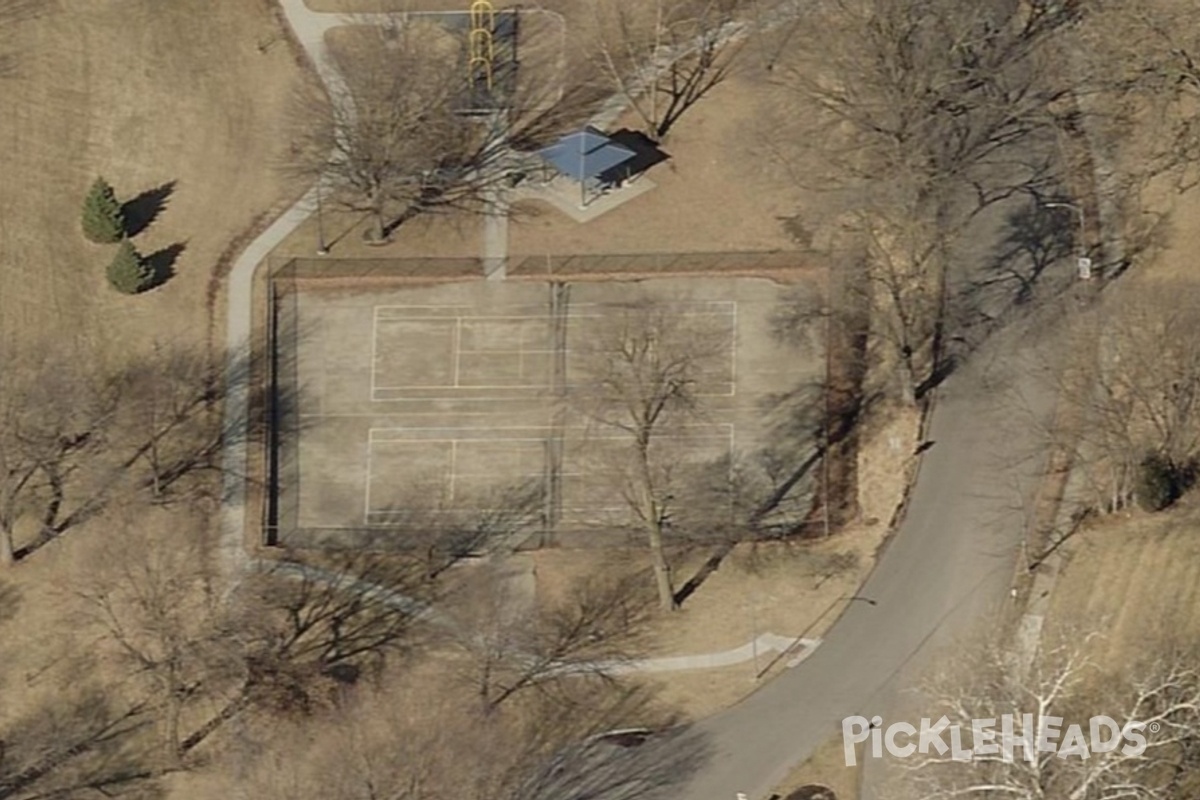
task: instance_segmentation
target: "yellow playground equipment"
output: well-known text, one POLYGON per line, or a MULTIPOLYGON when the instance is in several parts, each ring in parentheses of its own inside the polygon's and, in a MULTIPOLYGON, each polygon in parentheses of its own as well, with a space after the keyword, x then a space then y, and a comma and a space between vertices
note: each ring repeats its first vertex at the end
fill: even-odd
POLYGON ((477 85, 481 78, 490 92, 493 87, 493 69, 494 59, 493 36, 496 13, 491 0, 473 0, 470 10, 469 53, 469 68, 471 80, 477 85))

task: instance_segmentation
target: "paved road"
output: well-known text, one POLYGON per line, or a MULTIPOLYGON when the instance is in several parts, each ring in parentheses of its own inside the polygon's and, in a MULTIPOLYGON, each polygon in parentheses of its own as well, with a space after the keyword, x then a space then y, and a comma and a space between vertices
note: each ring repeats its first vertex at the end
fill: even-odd
POLYGON ((840 727, 840 720, 849 714, 886 715, 897 687, 892 679, 915 658, 926 658, 937 643, 944 643, 993 604, 1007 601, 1024 520, 1014 479, 1031 487, 1040 467, 1028 436, 1021 436, 1006 392, 1020 392, 1039 416, 1052 412, 1053 398, 1035 389, 1029 368, 1028 336, 1016 329, 993 341, 940 389, 929 437, 934 443, 925 454, 906 519, 859 594, 878 603, 849 602, 846 612, 812 656, 738 705, 697 725, 712 751, 708 761, 676 796, 681 800, 734 800, 740 791, 754 800, 767 796, 791 770, 840 727))

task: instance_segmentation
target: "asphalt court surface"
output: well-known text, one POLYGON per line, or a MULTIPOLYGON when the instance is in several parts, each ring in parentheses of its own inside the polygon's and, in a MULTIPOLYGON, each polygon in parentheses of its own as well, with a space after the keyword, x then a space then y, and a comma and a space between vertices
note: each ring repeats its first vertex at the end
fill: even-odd
POLYGON ((622 302, 649 301, 721 343, 699 380, 700 414, 666 435, 680 471, 751 452, 765 437, 763 404, 824 369, 815 353, 779 343, 771 333, 771 321, 785 288, 762 279, 688 279, 571 285, 568 300, 554 300, 547 284, 481 282, 379 292, 303 291, 295 298, 294 378, 301 393, 287 494, 296 527, 338 529, 386 524, 396 510, 415 505, 450 512, 488 509, 516 484, 554 482, 559 487, 560 525, 575 527, 629 524, 630 518, 616 464, 630 445, 622 433, 562 409, 559 390, 577 382, 588 345, 622 302))
MULTIPOLYGON (((469 306, 375 306, 371 340, 372 364, 370 393, 374 402, 439 397, 452 398, 463 390, 498 390, 502 396, 514 396, 513 389, 542 390, 552 387, 552 362, 556 351, 546 306, 511 306, 482 310, 469 306)), ((706 395, 731 395, 735 394, 737 302, 730 301, 697 302, 667 301, 667 313, 684 317, 726 338, 728 352, 720 361, 729 367, 704 377, 699 392, 706 395)), ((573 357, 569 339, 588 340, 591 326, 604 325, 606 304, 575 305, 570 306, 566 355, 568 387, 572 376, 580 371, 573 357)))

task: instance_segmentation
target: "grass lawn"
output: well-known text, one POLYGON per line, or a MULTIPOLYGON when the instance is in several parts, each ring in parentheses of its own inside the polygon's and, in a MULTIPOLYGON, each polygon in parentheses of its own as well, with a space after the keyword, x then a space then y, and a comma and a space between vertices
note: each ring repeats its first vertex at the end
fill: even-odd
POLYGON ((1140 512, 1118 515, 1095 522, 1073 539, 1067 566, 1055 587, 1046 623, 1048 634, 1061 627, 1084 632, 1102 630, 1105 637, 1096 641, 1097 656, 1103 663, 1121 664, 1146 653, 1148 645, 1194 642, 1200 632, 1200 498, 1193 495, 1184 499, 1177 508, 1151 515, 1140 512))
POLYGON ((272 167, 283 150, 282 112, 290 84, 300 71, 266 0, 99 0, 87 3, 47 2, 37 16, 13 23, 8 39, 18 51, 15 74, 0 81, 6 113, 0 116, 0 166, 4 174, 0 196, 0 335, 7 348, 43 338, 70 336, 93 357, 143 348, 156 339, 204 343, 209 334, 208 286, 223 250, 258 217, 287 198, 272 167), (122 297, 108 289, 103 272, 113 249, 87 243, 79 232, 79 208, 85 190, 98 173, 109 179, 122 201, 165 185, 173 187, 157 219, 133 241, 145 255, 183 246, 173 263, 174 277, 144 296, 122 297))
MULTIPOLYGON (((203 348, 220 333, 220 294, 211 291, 223 255, 258 217, 292 202, 273 168, 285 147, 282 109, 300 69, 277 23, 270 0, 48 0, 30 5, 37 13, 5 24, 1 45, 15 54, 14 70, 0 78, 4 110, 0 122, 0 352, 39 351, 44 340, 66 341, 92 362, 135 357, 161 341, 203 348), (143 202, 143 208, 159 209, 155 219, 133 238, 139 251, 169 263, 174 276, 142 296, 121 296, 107 286, 104 270, 115 248, 90 244, 79 231, 80 206, 86 190, 97 175, 106 176, 123 202, 156 189, 161 202, 143 202)), ((81 625, 69 593, 77 578, 88 575, 87 549, 101 540, 97 534, 118 535, 122 526, 97 520, 75 531, 1 576, 6 611, 14 612, 5 625, 4 718, 17 716, 31 703, 76 682, 89 672, 71 672, 74 661, 91 655, 94 635, 81 625)), ((150 508, 137 518, 150 530, 178 524, 178 516, 150 508)), ((181 788, 177 797, 202 797, 181 788)))
MULTIPOLYGON (((837 800, 858 800, 860 784, 860 768, 846 767, 841 733, 831 737, 818 748, 810 758, 790 774, 783 784, 773 791, 785 800, 791 800, 792 796, 800 790, 821 787, 832 790, 837 800)), ((800 793, 797 800, 814 800, 812 791, 800 793)), ((820 800, 832 800, 832 798, 823 798, 820 800)))

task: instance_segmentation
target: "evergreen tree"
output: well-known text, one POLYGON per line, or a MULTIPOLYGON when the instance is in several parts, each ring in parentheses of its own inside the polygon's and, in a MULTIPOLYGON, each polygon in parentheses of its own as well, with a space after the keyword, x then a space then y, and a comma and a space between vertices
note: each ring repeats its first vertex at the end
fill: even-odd
POLYGON ((153 271, 128 239, 122 239, 116 255, 108 266, 107 275, 110 284, 117 290, 125 294, 136 294, 150 287, 153 276, 153 271))
POLYGON ((84 202, 81 221, 83 233, 90 240, 97 243, 108 244, 120 241, 124 235, 124 222, 121 207, 110 184, 103 177, 98 177, 89 190, 84 202))
POLYGON ((1167 458, 1155 453, 1150 453, 1140 462, 1135 489, 1135 496, 1140 506, 1147 511, 1159 511, 1171 505, 1180 495, 1179 471, 1167 458))

